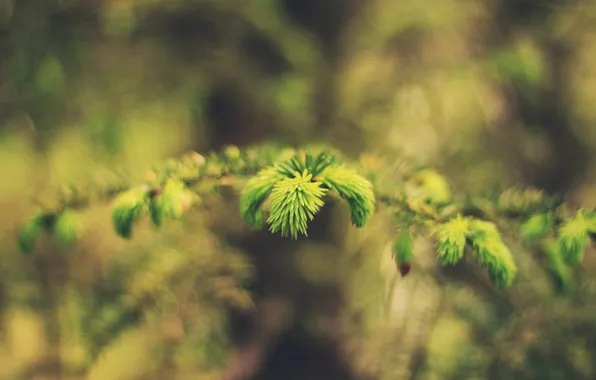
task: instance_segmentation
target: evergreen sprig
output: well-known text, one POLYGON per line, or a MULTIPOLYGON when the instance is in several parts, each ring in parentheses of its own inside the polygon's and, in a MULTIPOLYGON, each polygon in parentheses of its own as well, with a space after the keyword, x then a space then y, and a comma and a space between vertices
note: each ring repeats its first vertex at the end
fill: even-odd
POLYGON ((270 167, 260 171, 246 184, 242 191, 240 199, 240 214, 251 227, 258 228, 262 228, 263 218, 261 207, 270 194, 276 184, 284 179, 284 175, 278 171, 277 167, 270 167))
POLYGON ((478 219, 458 216, 435 227, 435 235, 437 239, 437 251, 439 259, 444 265, 454 265, 464 257, 466 246, 470 245, 481 266, 487 268, 492 283, 499 290, 509 287, 513 281, 517 272, 517 267, 509 249, 502 240, 502 236, 497 227, 494 223, 478 219))
POLYGON ((521 235, 524 240, 529 243, 535 243, 546 236, 549 231, 554 227, 554 217, 553 213, 549 212, 547 213, 540 213, 532 215, 521 227, 521 235))
POLYGON ((170 178, 163 187, 163 190, 155 191, 151 194, 148 206, 152 222, 157 226, 161 226, 162 222, 166 218, 176 219, 181 217, 184 212, 189 209, 192 204, 196 202, 198 198, 195 193, 191 192, 182 181, 170 178))
POLYGON ((438 256, 442 263, 447 264, 454 264, 458 262, 463 258, 467 239, 470 233, 470 224, 469 220, 458 215, 457 217, 437 227, 436 233, 438 241, 438 256))
POLYGON ((542 241, 541 246, 545 254, 547 261, 547 270, 553 281, 553 284, 557 292, 568 292, 573 286, 573 272, 570 266, 565 262, 561 253, 561 247, 555 239, 551 238, 542 241))
POLYGON ((126 239, 132 238, 133 227, 134 223, 143 215, 147 208, 149 201, 149 189, 145 188, 138 188, 136 189, 132 189, 123 193, 117 197, 114 203, 112 214, 112 222, 115 232, 120 236, 126 239))
POLYGON ((25 254, 29 253, 33 250, 35 243, 37 237, 41 231, 50 231, 53 227, 55 220, 55 214, 40 212, 32 217, 24 223, 18 234, 17 241, 17 245, 21 253, 25 254))
POLYGON ((409 182, 416 184, 420 190, 418 197, 432 204, 440 205, 448 203, 452 200, 452 195, 450 187, 447 181, 444 177, 434 170, 429 168, 424 168, 417 171, 409 178, 409 182))
POLYGON ((500 233, 494 223, 480 220, 474 220, 470 222, 470 239, 476 256, 480 264, 488 269, 491 282, 497 289, 501 290, 509 287, 512 283, 518 270, 512 255, 509 249, 503 241, 500 233))
POLYGON ((270 225, 270 230, 296 239, 299 233, 306 235, 306 224, 312 220, 324 202, 322 197, 328 190, 334 192, 346 201, 350 209, 352 223, 357 227, 363 227, 374 211, 375 197, 371 183, 355 171, 338 162, 337 157, 327 152, 321 152, 316 155, 300 152, 289 158, 263 170, 248 182, 241 193, 240 213, 250 226, 260 227, 263 219, 261 208, 266 199, 270 196, 269 216, 267 221, 270 225))
POLYGON ((566 262, 571 265, 577 265, 582 261, 585 249, 588 245, 590 241, 589 234, 596 232, 596 219, 590 218, 585 216, 582 210, 579 210, 575 217, 569 219, 564 222, 559 229, 558 233, 559 233, 558 243, 560 247, 561 254, 566 262))
POLYGON ((280 232, 283 237, 290 235, 292 238, 296 239, 299 233, 303 234, 307 237, 307 223, 311 221, 324 203, 322 197, 326 193, 327 189, 321 187, 321 182, 312 182, 312 175, 305 168, 302 173, 295 172, 295 178, 286 178, 276 183, 271 194, 270 214, 267 222, 269 223, 271 232, 280 232))
POLYGON ((112 223, 115 231, 119 236, 128 239, 132 237, 134 223, 148 212, 154 225, 160 226, 164 219, 178 217, 196 203, 199 198, 196 193, 202 189, 194 189, 195 185, 203 183, 224 184, 231 178, 252 175, 262 169, 277 162, 280 157, 288 157, 294 154, 294 150, 270 144, 240 151, 237 147, 231 146, 218 153, 211 152, 206 157, 195 152, 184 155, 178 160, 172 159, 154 167, 146 176, 146 184, 135 187, 130 184, 130 178, 117 169, 107 174, 111 174, 94 184, 62 186, 53 199, 44 192, 44 200, 37 202, 42 204, 42 211, 34 215, 23 225, 18 234, 18 249, 25 254, 32 251, 37 236, 42 232, 53 232, 57 240, 63 243, 72 243, 78 239, 83 232, 84 226, 76 210, 87 206, 94 201, 108 200, 113 199, 112 223))
POLYGON ((332 166, 325 169, 318 178, 325 187, 335 192, 348 203, 350 210, 352 223, 357 227, 363 227, 366 223, 374 211, 375 203, 375 196, 372 185, 368 180, 358 174, 355 170, 348 168, 343 165, 338 166, 332 166))
POLYGON ((499 197, 497 202, 497 206, 501 212, 514 216, 519 215, 529 215, 550 210, 555 207, 556 203, 555 197, 547 196, 542 189, 527 189, 511 188, 504 191, 499 197))
POLYGON ((64 244, 74 244, 78 239, 81 235, 83 231, 83 224, 82 224, 79 216, 74 210, 66 209, 59 214, 57 218, 55 223, 54 230, 55 236, 58 241, 64 244))
POLYGON ((435 170, 428 168, 415 170, 406 165, 392 165, 373 155, 363 155, 364 176, 359 173, 359 163, 350 163, 339 153, 321 146, 312 146, 303 151, 269 144, 245 149, 230 146, 217 153, 213 152, 204 156, 193 152, 153 168, 147 176, 145 184, 133 185, 130 176, 116 174, 111 182, 83 187, 65 186, 49 205, 29 219, 19 231, 18 246, 22 253, 30 252, 38 235, 44 231, 53 232, 55 239, 63 243, 73 243, 81 236, 84 227, 78 210, 95 200, 113 199, 112 224, 118 236, 128 239, 132 237, 135 223, 148 214, 154 226, 161 226, 166 219, 179 218, 201 199, 202 191, 214 192, 221 186, 241 184, 239 215, 252 227, 261 228, 266 221, 271 232, 297 239, 299 235, 307 235, 308 225, 323 206, 328 193, 334 193, 348 204, 353 225, 360 228, 366 225, 378 205, 393 212, 399 232, 393 246, 394 258, 403 274, 408 273, 413 256, 413 235, 428 232, 436 239, 438 260, 445 266, 462 261, 468 246, 481 264, 487 268, 492 282, 498 290, 511 286, 517 271, 516 264, 496 225, 522 220, 520 235, 528 244, 536 244, 547 256, 547 267, 560 287, 570 288, 569 267, 580 263, 591 236, 596 235, 596 213, 583 210, 568 218, 566 205, 560 200, 546 195, 539 189, 507 189, 496 198, 454 197, 446 179, 435 170), (462 203, 461 199, 471 199, 471 203, 462 203), (386 169, 391 173, 379 174, 386 169))

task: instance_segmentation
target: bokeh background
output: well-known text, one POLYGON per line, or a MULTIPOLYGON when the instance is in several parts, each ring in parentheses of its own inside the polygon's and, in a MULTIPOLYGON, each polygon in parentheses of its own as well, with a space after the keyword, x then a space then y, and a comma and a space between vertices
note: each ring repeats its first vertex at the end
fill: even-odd
POLYGON ((248 230, 238 216, 237 194, 213 194, 199 210, 157 232, 143 225, 130 243, 116 237, 111 229, 109 204, 99 202, 83 213, 85 230, 80 244, 64 248, 47 239, 40 241, 31 256, 19 256, 15 247, 15 228, 35 209, 31 201, 70 183, 105 183, 116 180, 142 181, 151 165, 192 149, 202 153, 232 144, 242 147, 267 141, 293 145, 323 142, 351 157, 370 152, 431 165, 446 173, 455 191, 478 192, 515 184, 540 187, 567 196, 578 206, 596 207, 596 94, 596 2, 585 0, 0 0, 0 379, 228 379, 282 380, 439 379, 593 379, 596 374, 596 259, 590 250, 571 291, 560 296, 534 253, 511 238, 509 242, 520 267, 519 279, 509 292, 497 293, 468 265, 438 269, 430 242, 417 241, 413 273, 401 279, 390 259, 388 219, 381 213, 364 230, 353 230, 342 206, 327 207, 311 228, 310 239, 295 242, 248 230))

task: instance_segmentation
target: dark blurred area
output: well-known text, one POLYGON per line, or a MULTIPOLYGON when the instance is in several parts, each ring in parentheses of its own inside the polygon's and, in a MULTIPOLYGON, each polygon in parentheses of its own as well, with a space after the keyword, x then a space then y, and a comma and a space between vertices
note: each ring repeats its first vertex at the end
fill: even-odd
POLYGON ((454 189, 471 193, 514 185, 535 186, 569 198, 576 206, 596 207, 596 106, 596 2, 587 0, 0 0, 0 355, 0 379, 169 379, 280 380, 466 379, 593 379, 596 375, 595 260, 589 251, 572 295, 556 296, 543 267, 528 248, 512 242, 521 277, 509 292, 497 293, 465 265, 439 270, 428 242, 418 242, 413 273, 399 280, 387 253, 388 223, 381 214, 364 231, 350 228, 348 214, 340 205, 327 205, 310 228, 310 237, 291 242, 265 232, 248 232, 238 214, 238 196, 214 196, 203 210, 158 232, 146 227, 130 243, 119 240, 111 230, 108 204, 99 204, 86 211, 83 242, 69 249, 44 240, 30 257, 19 256, 14 248, 14 229, 32 211, 31 198, 71 183, 107 181, 115 168, 141 181, 151 165, 190 150, 205 153, 232 144, 242 148, 269 140, 293 146, 321 142, 355 158, 367 151, 437 167, 449 177, 454 189))

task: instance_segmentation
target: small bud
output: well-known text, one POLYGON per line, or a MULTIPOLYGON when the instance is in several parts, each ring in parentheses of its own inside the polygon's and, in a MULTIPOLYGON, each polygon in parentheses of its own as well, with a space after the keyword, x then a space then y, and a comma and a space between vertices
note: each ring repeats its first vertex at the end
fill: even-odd
POLYGON ((411 264, 408 262, 402 262, 398 263, 398 268, 400 273, 402 277, 404 277, 410 272, 411 268, 411 264))

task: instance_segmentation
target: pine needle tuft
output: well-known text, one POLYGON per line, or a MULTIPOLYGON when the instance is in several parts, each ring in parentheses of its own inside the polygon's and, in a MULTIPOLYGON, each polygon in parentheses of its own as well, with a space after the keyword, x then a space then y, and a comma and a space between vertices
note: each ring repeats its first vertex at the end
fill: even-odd
POLYGON ((67 209, 58 215, 54 228, 54 235, 58 241, 64 244, 72 244, 76 242, 80 236, 82 232, 82 225, 79 216, 72 210, 67 209))
POLYGON ((532 215, 521 227, 521 231, 520 232, 523 239, 528 243, 534 243, 538 241, 544 237, 549 231, 553 226, 553 215, 549 213, 541 213, 532 215))
POLYGON ((504 290, 512 284, 518 270, 512 255, 509 249, 504 243, 498 230, 494 223, 480 220, 473 220, 470 224, 470 236, 474 250, 480 264, 488 270, 491 282, 498 290, 504 290))
POLYGON ((351 221, 355 226, 360 228, 364 226, 374 211, 375 201, 375 196, 372 185, 368 180, 361 176, 355 171, 342 165, 338 166, 332 166, 325 169, 321 174, 319 179, 325 187, 335 192, 348 203, 351 214, 351 221))
POLYGON ((548 272, 553 281, 553 284, 556 291, 560 293, 564 293, 570 290, 573 286, 573 271, 565 262, 562 256, 560 246, 555 239, 546 239, 542 244, 543 250, 547 258, 547 266, 548 272))
POLYGON ((438 247, 438 256, 443 264, 455 264, 463 258, 467 237, 469 233, 469 220, 460 216, 458 217, 438 226, 436 232, 438 247))
POLYGON ((276 183, 271 194, 271 202, 269 212, 269 217, 267 221, 270 225, 271 232, 280 232, 283 237, 290 235, 295 240, 300 232, 307 237, 307 225, 324 204, 322 198, 328 189, 321 188, 321 183, 311 181, 313 175, 310 175, 306 169, 301 173, 296 172, 294 178, 286 178, 276 183))
POLYGON ((558 231, 558 240, 563 258, 570 265, 578 265, 583 259, 585 249, 589 243, 589 230, 592 226, 593 222, 589 219, 586 219, 580 210, 575 217, 565 221, 558 231))
POLYGON ((132 236, 133 225, 143 213, 147 204, 147 190, 140 188, 132 189, 121 194, 117 197, 114 203, 112 215, 112 221, 115 232, 120 236, 126 239, 130 239, 132 236))
POLYGON ((276 167, 269 167, 257 173, 256 176, 249 180, 242 191, 240 201, 240 212, 243 219, 253 228, 262 228, 263 218, 261 207, 277 183, 285 178, 282 174, 280 174, 276 167))

